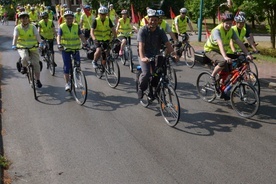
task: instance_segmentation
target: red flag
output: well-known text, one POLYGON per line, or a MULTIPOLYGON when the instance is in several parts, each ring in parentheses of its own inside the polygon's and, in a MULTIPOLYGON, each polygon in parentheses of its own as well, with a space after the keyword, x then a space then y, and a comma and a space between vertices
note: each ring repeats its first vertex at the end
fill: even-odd
POLYGON ((132 23, 138 23, 139 21, 139 19, 137 15, 135 15, 133 4, 131 4, 131 11, 132 23))
POLYGON ((221 21, 219 6, 218 9, 217 16, 219 23, 220 21, 220 19, 221 21))
POLYGON ((85 9, 83 5, 81 5, 83 10, 87 17, 88 17, 92 14, 91 13, 89 10, 85 9))
POLYGON ((171 7, 170 8, 170 15, 171 19, 174 19, 176 17, 171 7))

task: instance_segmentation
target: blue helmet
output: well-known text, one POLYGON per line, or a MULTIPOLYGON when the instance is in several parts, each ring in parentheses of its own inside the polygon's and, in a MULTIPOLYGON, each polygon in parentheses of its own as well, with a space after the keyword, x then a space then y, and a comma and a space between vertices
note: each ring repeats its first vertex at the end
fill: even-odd
POLYGON ((163 10, 157 10, 157 12, 159 16, 160 17, 165 16, 165 14, 163 10))

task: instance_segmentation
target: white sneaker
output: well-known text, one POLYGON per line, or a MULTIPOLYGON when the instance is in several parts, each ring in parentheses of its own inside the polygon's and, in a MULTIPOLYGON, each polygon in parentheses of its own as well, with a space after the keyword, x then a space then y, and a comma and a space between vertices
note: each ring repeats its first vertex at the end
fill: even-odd
POLYGON ((98 68, 98 66, 97 62, 93 60, 92 63, 92 65, 94 69, 98 68))
POLYGON ((66 83, 65 86, 65 91, 70 91, 71 87, 71 84, 70 83, 66 83))

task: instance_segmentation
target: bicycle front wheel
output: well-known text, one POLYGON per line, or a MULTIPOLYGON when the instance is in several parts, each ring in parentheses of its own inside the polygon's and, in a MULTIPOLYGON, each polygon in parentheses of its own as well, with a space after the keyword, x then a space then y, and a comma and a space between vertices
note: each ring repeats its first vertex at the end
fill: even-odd
POLYGON ((79 69, 75 68, 73 74, 73 78, 71 79, 72 91, 73 96, 78 104, 82 105, 86 102, 87 96, 87 83, 86 78, 82 71, 79 69))
POLYGON ((52 76, 56 75, 55 74, 55 67, 54 58, 54 54, 53 53, 49 53, 48 62, 48 64, 49 70, 52 76))
POLYGON ((105 71, 106 80, 108 83, 110 87, 115 88, 116 88, 119 83, 120 79, 120 71, 118 63, 113 60, 113 58, 109 57, 106 62, 106 66, 105 71))
POLYGON ((254 86, 260 96, 260 84, 259 80, 257 76, 254 72, 250 71, 246 71, 243 77, 244 81, 252 85, 253 86, 254 86))
POLYGON ((180 116, 180 105, 178 97, 174 89, 170 86, 165 86, 167 87, 161 88, 160 93, 159 102, 160 106, 160 110, 163 117, 167 124, 172 127, 176 126, 178 124, 180 116))
POLYGON ((168 68, 167 66, 167 74, 169 81, 172 86, 175 91, 177 87, 177 78, 175 69, 173 67, 169 66, 168 68))
POLYGON ((37 101, 36 87, 34 75, 34 69, 32 65, 31 65, 29 66, 28 67, 28 77, 29 83, 31 86, 33 90, 34 96, 34 97, 37 101))
POLYGON ((212 84, 211 74, 208 72, 203 72, 198 76, 196 84, 197 90, 199 95, 202 99, 203 100, 207 102, 213 102, 211 101, 215 100, 216 96, 215 88, 212 84))
POLYGON ((133 73, 133 66, 134 68, 133 60, 133 56, 132 51, 133 50, 129 49, 128 54, 129 68, 132 73, 133 73))
POLYGON ((255 75, 256 73, 257 78, 258 76, 258 69, 256 65, 253 61, 249 61, 249 65, 250 71, 252 71, 255 75))
POLYGON ((241 116, 247 118, 249 118, 253 116, 257 113, 258 110, 260 105, 260 101, 258 93, 254 87, 247 83, 243 82, 236 86, 235 86, 231 93, 230 97, 231 101, 232 108, 241 116))
POLYGON ((187 44, 183 52, 184 56, 184 60, 187 66, 191 68, 195 65, 195 51, 193 47, 189 44, 187 44))

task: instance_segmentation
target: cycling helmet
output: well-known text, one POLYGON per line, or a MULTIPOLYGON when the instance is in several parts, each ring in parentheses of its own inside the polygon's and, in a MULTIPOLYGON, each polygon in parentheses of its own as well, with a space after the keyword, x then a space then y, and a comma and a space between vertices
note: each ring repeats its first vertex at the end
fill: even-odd
POLYGON ((26 11, 25 10, 25 8, 23 7, 21 7, 19 8, 20 12, 26 11))
POLYGON ((244 16, 238 15, 234 17, 235 22, 245 22, 246 20, 244 16))
POLYGON ((65 10, 64 17, 69 16, 74 16, 74 13, 72 11, 68 10, 66 12, 65 10))
POLYGON ((147 12, 148 17, 159 17, 159 16, 156 10, 150 9, 148 9, 147 12))
POLYGON ((113 4, 110 4, 109 7, 113 7, 113 4))
POLYGON ((30 10, 33 11, 36 9, 33 7, 31 7, 30 10))
POLYGON ((245 12, 240 11, 238 14, 239 15, 244 16, 242 17, 246 18, 245 12))
POLYGON ((67 4, 63 4, 62 7, 66 8, 67 6, 67 4))
POLYGON ((108 13, 108 9, 105 7, 103 6, 99 8, 98 11, 99 14, 107 14, 108 13))
POLYGON ((85 4, 84 9, 91 9, 91 6, 90 5, 86 5, 85 4))
POLYGON ((234 19, 234 17, 232 13, 226 13, 222 15, 221 18, 222 22, 229 21, 233 21, 234 19))
POLYGON ((81 8, 77 8, 76 11, 79 12, 81 11, 81 8))
POLYGON ((163 10, 157 10, 157 12, 159 16, 160 17, 165 16, 165 14, 163 10))
POLYGON ((47 6, 47 9, 50 10, 51 10, 51 6, 47 6))
POLYGON ((185 8, 181 8, 180 11, 180 13, 187 13, 187 9, 185 8))
POLYGON ((43 18, 48 18, 48 13, 47 12, 43 12, 39 15, 43 18))
POLYGON ((121 14, 127 14, 128 13, 127 10, 123 10, 122 9, 121 14))
POLYGON ((25 17, 29 17, 29 16, 28 12, 21 12, 18 17, 21 18, 25 17))

